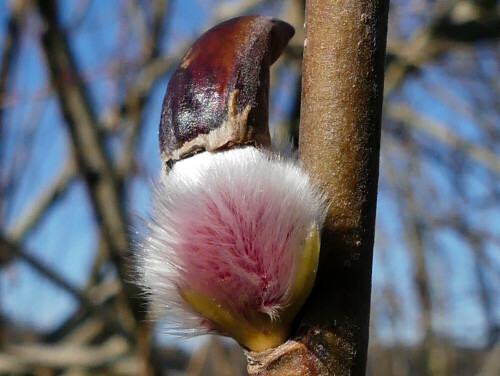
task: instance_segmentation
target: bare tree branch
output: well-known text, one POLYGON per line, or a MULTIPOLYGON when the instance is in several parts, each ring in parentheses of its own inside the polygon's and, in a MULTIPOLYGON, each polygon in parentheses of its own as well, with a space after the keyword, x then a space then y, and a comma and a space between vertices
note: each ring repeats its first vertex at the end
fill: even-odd
POLYGON ((44 365, 52 368, 81 367, 94 368, 103 366, 116 361, 130 351, 128 344, 123 338, 118 337, 114 337, 101 345, 93 346, 84 346, 65 343, 58 345, 9 345, 5 347, 5 355, 12 357, 17 363, 31 366, 44 365))
POLYGON ((456 22, 450 17, 445 17, 441 19, 435 30, 435 34, 437 38, 441 38, 456 42, 468 43, 480 40, 495 40, 500 38, 500 14, 497 14, 487 18, 464 21, 466 22, 456 22))
POLYGON ((329 1, 311 0, 306 3, 306 33, 304 54, 299 156, 304 167, 321 187, 327 199, 329 210, 323 231, 320 261, 316 281, 311 295, 304 308, 299 337, 275 349, 251 357, 250 372, 262 375, 365 375, 366 367, 370 303, 372 258, 374 234, 383 85, 383 72, 387 29, 388 1, 329 1))
MULTIPOLYGON (((20 25, 19 25, 22 12, 22 6, 12 6, 10 17, 7 22, 7 28, 5 37, 3 43, 0 65, 0 143, 3 143, 5 128, 3 124, 5 120, 5 110, 3 106, 6 97, 10 74, 12 68, 15 64, 20 43, 20 25)), ((7 184, 0 184, 0 196, 4 196, 7 184)), ((1 150, 0 153, 0 166, 2 165, 4 154, 1 150)), ((0 199, 0 215, 3 214, 3 203, 0 199)), ((8 260, 2 260, 3 263, 8 260)))
POLYGON ((78 167, 87 184, 96 216, 100 224, 102 233, 115 263, 128 298, 130 308, 136 320, 140 320, 143 316, 144 311, 140 308, 139 293, 136 286, 126 282, 132 277, 131 266, 127 261, 131 252, 128 234, 126 229, 127 219, 121 196, 121 192, 113 166, 105 152, 103 141, 98 129, 98 122, 70 50, 65 33, 61 30, 57 16, 56 1, 38 1, 40 13, 47 27, 42 34, 41 41, 49 67, 52 81, 58 93, 58 97, 61 107, 73 144, 78 167))
POLYGON ((146 32, 142 57, 145 67, 139 72, 137 80, 134 83, 128 90, 120 112, 125 115, 133 126, 123 143, 123 149, 125 152, 119 167, 119 175, 124 176, 126 172, 132 167, 134 153, 133 148, 141 128, 141 121, 144 105, 147 101, 150 95, 152 86, 156 80, 166 73, 176 60, 171 57, 167 58, 160 57, 160 48, 161 38, 165 36, 163 31, 167 28, 165 14, 167 14, 170 3, 168 0, 157 0, 153 2, 153 23, 151 32, 146 32))
POLYGON ((18 241, 20 240, 42 219, 48 208, 52 206, 64 193, 75 176, 75 169, 73 163, 69 162, 55 178, 38 196, 25 212, 21 214, 17 220, 9 231, 9 235, 13 240, 18 241))
POLYGON ((119 325, 118 321, 110 313, 100 306, 95 304, 90 298, 71 284, 58 274, 31 255, 23 250, 20 246, 0 235, 0 249, 1 253, 9 253, 29 264, 36 271, 59 287, 69 293, 79 301, 83 307, 103 319, 107 326, 117 333, 123 334, 126 338, 130 339, 129 333, 119 325))
POLYGON ((473 144, 466 140, 461 138, 454 132, 444 125, 423 115, 417 113, 407 106, 401 105, 396 106, 391 105, 385 107, 385 112, 393 119, 401 122, 406 126, 420 130, 442 142, 447 144, 454 148, 462 151, 477 163, 489 169, 500 176, 500 157, 494 152, 480 145, 473 144))
POLYGON ((497 375, 500 371, 500 343, 496 343, 498 344, 492 349, 486 358, 480 370, 476 376, 486 376, 497 375))
MULTIPOLYGON (((422 333, 422 343, 420 349, 422 354, 421 361, 422 372, 426 375, 431 375, 432 373, 429 363, 431 359, 433 334, 432 319, 431 281, 429 272, 426 261, 426 254, 424 241, 426 230, 424 222, 419 216, 418 203, 414 188, 411 184, 410 179, 399 179, 390 158, 388 158, 386 169, 391 183, 395 187, 396 196, 399 202, 400 215, 403 220, 403 227, 410 250, 410 256, 413 262, 412 279, 420 307, 420 321, 422 333)), ((405 148, 410 152, 414 152, 410 159, 408 170, 410 176, 418 176, 420 172, 419 166, 419 162, 415 154, 415 146, 409 139, 405 148)))
POLYGON ((9 77, 9 73, 16 60, 17 51, 19 47, 20 33, 20 17, 22 14, 23 6, 17 3, 21 2, 15 2, 11 10, 11 15, 7 22, 7 32, 3 44, 3 50, 1 55, 0 70, 0 109, 2 108, 1 104, 3 103, 9 77))

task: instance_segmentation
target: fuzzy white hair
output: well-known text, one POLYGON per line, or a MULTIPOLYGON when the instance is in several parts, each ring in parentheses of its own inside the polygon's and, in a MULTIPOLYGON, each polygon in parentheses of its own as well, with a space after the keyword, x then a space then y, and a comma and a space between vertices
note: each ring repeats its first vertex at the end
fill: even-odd
POLYGON ((202 334, 212 329, 205 318, 186 303, 178 290, 187 287, 214 299, 235 316, 244 317, 248 311, 264 312, 273 318, 290 304, 290 285, 300 257, 301 246, 312 226, 322 227, 325 215, 325 207, 322 195, 296 161, 248 146, 215 153, 205 152, 177 162, 169 172, 163 173, 160 182, 155 188, 150 220, 146 221, 148 230, 141 243, 142 248, 138 267, 140 283, 149 297, 153 312, 166 318, 177 334, 186 335, 202 334))

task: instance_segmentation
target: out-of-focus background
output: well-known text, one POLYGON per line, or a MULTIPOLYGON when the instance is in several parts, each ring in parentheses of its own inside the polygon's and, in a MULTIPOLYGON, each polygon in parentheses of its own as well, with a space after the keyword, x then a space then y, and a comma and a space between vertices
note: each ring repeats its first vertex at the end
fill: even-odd
MULTIPOLYGON (((0 374, 59 375, 137 375, 141 374, 188 375, 245 375, 245 364, 241 350, 231 341, 213 337, 183 340, 164 334, 165 324, 151 324, 132 284, 125 257, 133 247, 134 230, 142 227, 137 215, 147 216, 151 185, 160 170, 157 135, 162 99, 171 71, 194 39, 217 22, 239 15, 258 12, 281 18, 294 25, 297 31, 285 53, 272 69, 271 122, 273 136, 281 140, 291 135, 297 141, 304 14, 303 0, 242 0, 18 1, 0 0, 0 374)), ((373 286, 369 375, 500 375, 500 8, 495 0, 430 1, 420 0, 392 0, 390 13, 373 286)))

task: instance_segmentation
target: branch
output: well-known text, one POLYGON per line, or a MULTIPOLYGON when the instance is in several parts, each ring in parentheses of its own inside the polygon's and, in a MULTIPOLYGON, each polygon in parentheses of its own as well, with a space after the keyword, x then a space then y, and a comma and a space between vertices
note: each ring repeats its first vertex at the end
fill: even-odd
POLYGON ((119 111, 122 115, 126 115, 133 126, 130 132, 123 142, 122 148, 125 152, 119 166, 119 176, 122 177, 133 167, 133 150, 136 140, 141 128, 141 121, 143 109, 149 98, 153 84, 172 67, 175 61, 172 57, 168 58, 164 58, 160 57, 161 51, 160 49, 162 37, 164 37, 164 31, 167 27, 164 15, 168 12, 170 2, 165 0, 157 0, 153 2, 153 23, 151 32, 147 32, 144 41, 144 48, 142 54, 142 59, 145 67, 139 73, 137 78, 134 83, 128 90, 123 103, 119 111))
MULTIPOLYGON (((0 143, 4 144, 3 140, 6 132, 3 123, 5 119, 5 109, 3 104, 6 100, 9 83, 12 76, 11 71, 13 66, 15 65, 18 54, 20 42, 20 20, 22 12, 22 5, 18 2, 14 2, 7 23, 7 28, 2 45, 2 52, 0 64, 0 143)), ((0 196, 5 197, 8 190, 9 184, 4 185, 0 183, 0 196)), ((2 164, 5 153, 4 146, 0 152, 0 165, 2 164)), ((4 214, 4 202, 0 202, 0 215, 4 214)), ((0 264, 10 261, 6 259, 1 259, 0 264)))
POLYGON ((445 9, 438 14, 427 26, 414 33, 410 40, 403 42, 391 49, 391 58, 386 71, 385 93, 387 97, 395 88, 399 86, 410 73, 417 71, 427 62, 435 58, 454 47, 465 45, 470 45, 481 40, 497 40, 500 36, 500 16, 494 10, 482 10, 480 18, 461 22, 453 20, 454 7, 470 2, 450 2, 445 9))
POLYGON ((69 47, 67 38, 60 26, 56 11, 56 2, 52 1, 38 1, 39 10, 46 27, 42 33, 41 41, 47 60, 52 82, 56 89, 65 121, 69 131, 74 148, 78 167, 85 180, 90 193, 91 200, 107 246, 116 265, 125 290, 129 299, 129 305, 135 317, 136 321, 142 319, 144 310, 140 309, 140 301, 133 298, 139 296, 139 292, 136 286, 126 282, 132 274, 130 265, 126 260, 130 255, 130 245, 126 227, 127 220, 122 202, 121 192, 113 168, 104 148, 104 141, 100 137, 97 118, 91 105, 82 80, 69 47))
POLYGON ((84 346, 65 343, 60 345, 42 345, 38 344, 32 345, 9 345, 5 347, 5 352, 4 356, 9 357, 12 362, 21 364, 35 366, 45 366, 57 368, 76 367, 101 367, 113 362, 124 356, 130 350, 124 338, 114 337, 105 342, 101 345, 91 346, 84 346))
MULTIPOLYGON (((432 348, 432 342, 434 334, 432 326, 432 314, 433 306, 431 296, 431 281, 425 257, 425 237, 427 233, 427 227, 425 223, 425 219, 421 218, 416 194, 409 179, 399 179, 395 168, 389 156, 386 163, 386 171, 389 181, 394 187, 400 212, 400 218, 402 219, 405 238, 411 251, 411 258, 413 262, 412 279, 414 285, 415 291, 420 307, 420 321, 423 339, 419 349, 422 369, 425 370, 425 374, 431 374, 430 369, 430 364, 432 348)), ((420 176, 420 164, 415 152, 415 144, 410 140, 406 140, 405 149, 411 152, 414 156, 410 158, 410 164, 408 170, 408 176, 420 176)))
MULTIPOLYGON (((103 338, 113 334, 109 327, 105 327, 103 321, 90 314, 92 313, 83 305, 76 311, 56 329, 44 336, 43 342, 48 343, 62 342, 83 343, 91 342, 97 337, 103 338)), ((121 289, 120 282, 116 279, 109 280, 111 281, 106 280, 99 284, 97 284, 88 291, 82 291, 81 294, 85 296, 96 306, 103 310, 107 302, 117 295, 121 289)))
POLYGON ((323 234, 319 268, 313 291, 304 309, 296 339, 264 354, 250 354, 250 372, 262 375, 364 375, 366 370, 371 288, 371 279, 380 138, 380 127, 383 92, 383 72, 387 31, 388 1, 341 1, 311 0, 306 3, 306 34, 304 55, 299 153, 300 160, 313 179, 319 183, 327 199, 329 210, 323 234))
MULTIPOLYGON (((14 2, 11 11, 11 15, 7 22, 7 32, 3 44, 3 50, 0 65, 0 111, 2 108, 1 104, 3 103, 9 78, 9 74, 12 67, 15 63, 20 43, 19 44, 20 34, 20 17, 23 11, 23 5, 18 2, 14 2)), ((0 113, 0 122, 1 120, 1 111, 0 113)))
POLYGON ((385 107, 385 113, 391 118, 402 123, 403 125, 417 129, 438 140, 456 149, 461 151, 472 159, 472 160, 488 169, 494 173, 500 176, 500 159, 496 153, 482 146, 474 144, 457 136, 453 131, 443 124, 417 113, 407 106, 401 105, 393 105, 385 107))
POLYGON ((49 207, 53 205, 64 193, 75 176, 74 165, 70 161, 49 185, 46 189, 42 191, 39 195, 29 207, 26 212, 21 214, 18 219, 14 224, 9 232, 11 238, 17 241, 21 240, 43 217, 49 207))
POLYGON ((500 342, 491 349, 486 358, 480 370, 476 376, 486 376, 498 374, 500 371, 500 342))
POLYGON ((466 22, 454 22, 451 17, 446 17, 442 19, 440 24, 436 27, 435 32, 436 37, 456 42, 468 43, 472 43, 483 40, 498 40, 500 37, 500 15, 496 15, 496 17, 465 21, 466 22))
POLYGON ((98 305, 94 304, 91 298, 79 290, 57 273, 26 252, 18 245, 2 236, 0 236, 0 253, 6 253, 17 257, 29 265, 40 274, 70 294, 78 300, 84 308, 101 318, 109 328, 118 333, 123 334, 126 338, 130 339, 130 335, 118 324, 113 315, 106 311, 98 305))

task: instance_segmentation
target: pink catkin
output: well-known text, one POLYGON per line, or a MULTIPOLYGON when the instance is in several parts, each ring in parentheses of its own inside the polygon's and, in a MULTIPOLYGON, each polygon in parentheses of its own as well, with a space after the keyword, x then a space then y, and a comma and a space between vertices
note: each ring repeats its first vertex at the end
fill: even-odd
POLYGON ((188 334, 203 332, 199 324, 206 320, 190 308, 179 295, 178 288, 189 288, 215 300, 237 316, 246 317, 249 312, 264 312, 274 317, 289 304, 287 292, 302 249, 302 243, 313 225, 321 228, 325 212, 322 198, 307 176, 295 162, 275 156, 271 156, 252 147, 247 147, 213 154, 206 152, 177 163, 156 189, 148 236, 144 240, 142 261, 139 270, 142 283, 159 313, 166 316, 176 329, 188 334))

